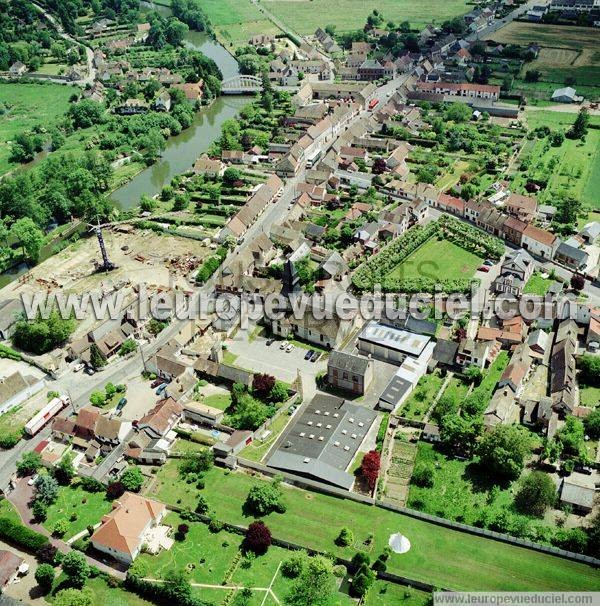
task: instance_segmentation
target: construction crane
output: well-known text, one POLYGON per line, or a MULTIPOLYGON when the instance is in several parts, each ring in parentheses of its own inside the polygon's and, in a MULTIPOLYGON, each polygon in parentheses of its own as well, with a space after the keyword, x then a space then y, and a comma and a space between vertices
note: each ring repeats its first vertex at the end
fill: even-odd
POLYGON ((95 234, 98 240, 99 245, 102 257, 102 265, 98 268, 100 272, 101 271, 110 271, 115 269, 116 267, 109 259, 104 240, 102 232, 102 225, 96 225, 88 224, 91 229, 95 234))

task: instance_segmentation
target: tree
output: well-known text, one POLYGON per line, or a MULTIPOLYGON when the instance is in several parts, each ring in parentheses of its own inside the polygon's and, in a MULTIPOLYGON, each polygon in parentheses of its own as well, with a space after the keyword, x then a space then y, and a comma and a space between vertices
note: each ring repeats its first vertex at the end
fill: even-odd
POLYGON ((144 479, 141 471, 138 466, 131 466, 126 469, 121 475, 120 480, 121 484, 125 487, 126 490, 133 492, 139 492, 143 484, 144 479))
POLYGON ((53 606, 91 606, 93 594, 89 588, 80 589, 68 588, 57 592, 53 602, 53 606))
POLYGON ((137 350, 138 345, 135 340, 130 338, 124 341, 119 350, 119 355, 124 356, 137 350))
POLYGON ((595 408, 584 420, 584 427, 587 434, 592 440, 596 440, 600 439, 600 408, 595 408))
POLYGON ((282 562, 281 570, 283 575, 287 578, 293 579, 299 577, 305 569, 308 562, 308 554, 304 551, 294 551, 287 559, 282 562))
POLYGON ((525 459, 530 453, 532 448, 532 441, 528 431, 519 426, 511 425, 499 425, 484 435, 477 450, 480 460, 480 466, 491 479, 513 479, 519 476, 524 467, 525 459))
POLYGON ((257 516, 262 516, 267 515, 273 512, 284 513, 286 508, 282 501, 282 492, 280 486, 280 482, 276 477, 271 483, 264 482, 252 486, 246 499, 244 507, 250 512, 257 516))
POLYGON ((209 508, 208 504, 205 498, 201 495, 198 498, 197 504, 195 509, 195 513, 202 515, 204 515, 208 512, 209 508))
POLYGON ((209 470, 214 465, 214 457, 212 451, 207 448, 204 448, 194 453, 188 453, 183 456, 179 465, 179 472, 182 477, 184 477, 190 473, 199 474, 209 470))
POLYGON ((223 182, 230 186, 241 180, 241 172, 237 169, 233 167, 228 167, 223 174, 223 182))
POLYGON ((272 542, 271 532, 268 527, 261 521, 254 521, 249 526, 246 532, 244 543, 244 547, 248 550, 258 555, 265 554, 272 542))
POLYGON ((63 456, 58 464, 55 468, 54 475, 59 484, 64 485, 69 485, 71 481, 75 475, 75 470, 73 466, 73 455, 70 453, 68 453, 63 456))
POLYGON ((592 387, 600 387, 600 356, 587 354, 580 356, 577 362, 577 365, 580 370, 579 379, 580 383, 592 387))
POLYGON ((107 362, 106 358, 95 343, 92 343, 90 350, 90 363, 93 368, 97 369, 101 368, 105 366, 107 362))
POLYGON ((254 393, 260 397, 266 397, 271 391, 275 384, 276 380, 272 375, 264 374, 254 374, 252 385, 252 389, 254 393))
POLYGON ((99 407, 103 407, 106 402, 107 398, 104 392, 95 391, 90 394, 89 399, 90 403, 94 406, 99 407))
POLYGON ((582 451, 584 443, 584 426, 581 420, 571 415, 566 418, 565 423, 557 433, 555 439, 561 444, 563 456, 572 457, 579 457, 582 451))
POLYGON ((269 394, 269 400, 276 403, 283 402, 288 398, 288 390, 285 384, 280 381, 276 381, 269 394))
POLYGON ((591 524, 587 530, 588 538, 588 545, 591 546, 591 550, 590 555, 599 559, 600 555, 600 512, 598 512, 591 521, 591 524))
POLYGON ((538 82, 541 75, 541 72, 538 70, 527 70, 525 74, 525 81, 529 83, 538 82))
POLYGON ((377 175, 385 173, 387 169, 387 164, 385 159, 383 158, 377 158, 373 163, 372 169, 372 173, 377 175))
POLYGON ((445 447, 452 452, 463 454, 468 456, 473 452, 477 439, 481 433, 482 429, 482 423, 480 419, 456 414, 451 414, 441 420, 440 431, 440 438, 445 447))
POLYGON ((432 463, 420 462, 415 465, 411 479, 411 483, 421 487, 432 487, 434 482, 434 476, 435 470, 432 463))
POLYGON ((34 222, 30 217, 24 217, 17 220, 12 226, 10 232, 11 236, 19 242, 26 257, 36 263, 44 240, 44 236, 42 231, 34 222))
POLYGON ((351 545, 354 541, 354 536, 350 528, 345 527, 341 529, 340 533, 336 539, 336 545, 344 547, 351 545))
POLYGON ((357 552, 352 559, 351 564, 354 571, 351 589, 351 593, 356 597, 364 597, 370 587, 375 579, 375 575, 370 568, 370 557, 365 552, 357 552))
POLYGON ((75 587, 83 587, 84 584, 90 573, 90 568, 84 555, 77 551, 69 551, 64 557, 61 563, 61 565, 63 572, 69 579, 69 583, 75 587))
POLYGON ((584 289, 585 283, 585 279, 583 275, 574 273, 571 277, 570 282, 571 287, 574 291, 579 292, 584 289))
POLYGON ((379 453, 373 449, 364 455, 361 465, 361 474, 367 482, 370 489, 373 490, 376 485, 381 462, 379 453))
POLYGON ((122 496, 126 490, 125 486, 119 481, 115 481, 108 485, 106 492, 108 499, 116 499, 122 496))
POLYGON ((63 319, 56 308, 52 310, 47 319, 43 319, 40 314, 33 320, 22 319, 16 323, 12 337, 12 341, 14 345, 26 351, 40 355, 62 345, 68 338, 73 331, 76 325, 75 321, 69 318, 63 319))
POLYGON ((45 563, 41 563, 37 568, 35 574, 35 579, 44 594, 48 594, 51 589, 55 578, 55 573, 54 569, 52 565, 45 563))
POLYGON ((335 586, 335 578, 333 572, 333 566, 331 560, 319 555, 309 558, 304 568, 297 579, 294 583, 290 592, 285 599, 285 603, 291 606, 323 606, 328 603, 333 594, 335 586))
POLYGON ((472 364, 467 368, 464 372, 465 377, 471 382, 477 385, 482 381, 483 375, 481 368, 479 366, 472 364))
POLYGON ((35 500, 40 501, 48 505, 49 505, 55 502, 58 496, 59 485, 55 478, 54 478, 48 474, 40 474, 34 483, 35 493, 35 500))
POLYGON ((579 112, 575 121, 567 133, 566 136, 571 139, 582 139, 587 133, 588 128, 589 124, 589 114, 586 108, 582 108, 579 112))
POLYGON ((522 479, 514 499, 516 508, 523 513, 542 518, 547 508, 553 505, 556 500, 556 488, 552 480, 548 474, 538 471, 533 471, 522 479))
POLYGON ((48 505, 44 501, 40 500, 34 500, 31 506, 32 513, 35 520, 41 522, 46 520, 47 516, 48 505))
POLYGON ((48 543, 39 549, 38 549, 35 554, 36 559, 41 563, 54 564, 56 556, 58 550, 53 544, 48 543))
POLYGON ((70 117, 75 128, 88 128, 93 125, 102 123, 104 120, 104 108, 102 104, 88 99, 85 99, 70 106, 66 114, 70 117))
POLYGON ((33 475, 42 465, 41 455, 36 452, 24 452, 18 462, 17 460, 16 466, 18 475, 21 476, 33 475))

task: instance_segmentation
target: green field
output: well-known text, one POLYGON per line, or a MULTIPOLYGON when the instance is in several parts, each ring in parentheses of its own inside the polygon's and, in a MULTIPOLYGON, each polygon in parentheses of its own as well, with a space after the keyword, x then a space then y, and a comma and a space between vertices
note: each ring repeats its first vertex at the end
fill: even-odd
POLYGON ((471 278, 482 261, 480 257, 464 250, 455 244, 447 240, 440 240, 433 238, 426 242, 410 255, 390 273, 391 277, 411 278, 424 276, 431 277, 437 280, 451 280, 471 278))
POLYGON ((47 517, 43 524, 51 533, 57 521, 63 519, 68 522, 69 527, 63 539, 67 540, 86 529, 88 525, 94 525, 100 522, 103 516, 111 510, 112 505, 111 501, 107 500, 105 492, 90 493, 79 487, 60 487, 57 501, 48 508, 47 517), (77 516, 75 520, 70 519, 73 515, 77 516))
POLYGON ((264 34, 272 35, 281 34, 281 30, 260 12, 259 8, 249 0, 203 0, 202 7, 208 16, 217 36, 225 46, 238 46, 246 44, 249 38, 255 35, 264 34))
POLYGON ((558 85, 564 85, 566 76, 575 77, 576 85, 586 85, 600 88, 600 67, 598 63, 598 53, 600 53, 600 38, 593 28, 519 22, 515 21, 504 27, 492 35, 492 39, 503 44, 509 43, 527 45, 535 41, 542 47, 538 58, 523 67, 523 72, 529 70, 540 70, 543 80, 558 85))
MULTIPOLYGON (((400 531, 410 539, 412 547, 406 555, 392 555, 388 562, 388 570, 418 580, 429 582, 437 586, 466 590, 569 590, 585 590, 600 587, 600 573, 587 566, 445 528, 389 511, 295 488, 284 488, 284 500, 287 506, 287 513, 266 515, 265 521, 275 536, 345 557, 351 557, 358 548, 369 550, 371 556, 378 555, 387 544, 390 534, 400 531), (337 547, 334 542, 341 528, 347 525, 353 529, 356 543, 348 548, 337 547), (364 542, 372 532, 374 536, 371 547, 365 547, 364 542)), ((205 497, 212 512, 222 521, 247 525, 253 518, 244 514, 243 505, 250 487, 261 480, 239 472, 230 473, 214 468, 205 475, 206 489, 199 491, 179 481, 176 465, 171 460, 159 470, 153 496, 165 502, 195 508, 199 492, 205 497)))
MULTIPOLYGON (((528 154, 532 161, 531 172, 535 178, 536 172, 549 172, 548 186, 539 198, 542 203, 551 203, 554 195, 564 190, 581 199, 584 205, 594 208, 600 208, 600 158, 600 128, 590 128, 584 141, 566 139, 560 147, 547 146, 545 140, 528 141, 521 154, 521 158, 528 154), (552 158, 557 158, 557 166, 551 170, 548 165, 552 158)), ((527 124, 531 130, 546 125, 552 129, 566 132, 575 119, 576 113, 555 112, 531 109, 526 112, 527 124)), ((600 125, 600 117, 592 116, 589 122, 593 125, 600 125)), ((517 180, 516 184, 519 188, 525 184, 517 180)))
POLYGON ((334 2, 330 0, 262 0, 261 4, 290 27, 301 34, 313 34, 318 27, 323 28, 328 25, 335 25, 338 32, 360 29, 364 27, 368 15, 375 9, 379 10, 383 15, 385 22, 390 21, 397 23, 407 20, 413 27, 425 25, 432 22, 440 24, 444 20, 465 14, 470 8, 465 0, 431 0, 426 3, 414 3, 409 0, 338 0, 334 2))
POLYGON ((16 135, 37 125, 42 126, 47 129, 57 122, 67 111, 70 97, 74 92, 72 88, 60 85, 48 84, 36 84, 0 83, 0 175, 19 165, 9 161, 11 150, 10 142, 16 135))

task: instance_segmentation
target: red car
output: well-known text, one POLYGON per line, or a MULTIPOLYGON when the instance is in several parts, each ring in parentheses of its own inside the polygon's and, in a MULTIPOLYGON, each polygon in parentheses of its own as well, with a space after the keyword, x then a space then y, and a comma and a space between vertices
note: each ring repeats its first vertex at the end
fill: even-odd
POLYGON ((485 272, 483 273, 488 273, 490 268, 487 266, 483 265, 478 268, 478 271, 485 272))
POLYGON ((151 384, 151 388, 153 388, 153 389, 157 387, 165 382, 165 380, 161 378, 156 378, 151 384))

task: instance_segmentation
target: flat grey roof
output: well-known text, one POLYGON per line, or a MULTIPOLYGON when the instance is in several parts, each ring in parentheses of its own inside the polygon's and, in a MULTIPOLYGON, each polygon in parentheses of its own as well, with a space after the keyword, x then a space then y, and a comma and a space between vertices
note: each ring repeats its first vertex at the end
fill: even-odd
POLYGON ((408 381, 396 375, 390 380, 383 393, 380 396, 380 401, 388 403, 394 407, 397 405, 406 392, 410 389, 412 384, 408 381))
POLYGON ((409 332, 401 329, 395 328, 372 321, 362 330, 357 339, 365 341, 384 347, 417 357, 420 355, 431 339, 427 336, 421 335, 409 332))
POLYGON ((348 489, 352 486, 354 477, 346 472, 377 416, 375 412, 363 406, 356 405, 337 397, 325 394, 317 394, 291 426, 278 449, 270 458, 268 462, 269 466, 299 474, 309 476, 333 485, 348 489))

